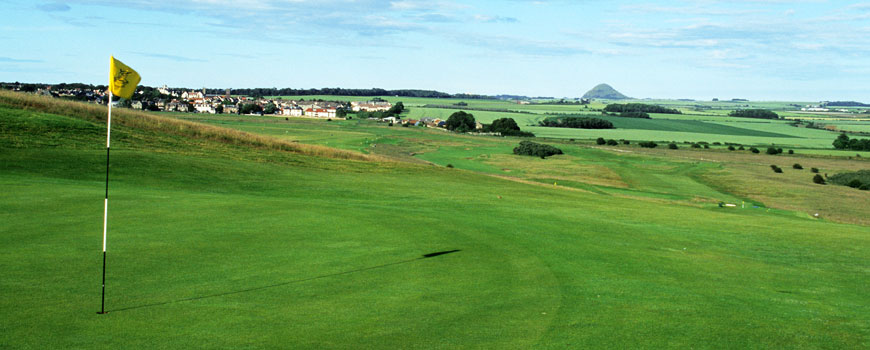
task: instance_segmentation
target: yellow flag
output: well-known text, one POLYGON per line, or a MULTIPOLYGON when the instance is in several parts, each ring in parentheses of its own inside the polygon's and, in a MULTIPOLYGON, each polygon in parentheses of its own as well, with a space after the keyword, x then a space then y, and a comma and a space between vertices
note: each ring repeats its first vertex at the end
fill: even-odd
POLYGON ((122 98, 130 98, 135 91, 136 88, 141 79, 138 73, 112 56, 110 64, 110 90, 113 94, 122 98))

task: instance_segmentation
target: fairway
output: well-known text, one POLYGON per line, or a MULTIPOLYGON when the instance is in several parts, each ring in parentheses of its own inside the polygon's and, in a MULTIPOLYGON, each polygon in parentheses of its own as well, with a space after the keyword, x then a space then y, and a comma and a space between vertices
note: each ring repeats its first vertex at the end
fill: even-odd
MULTIPOLYGON (((99 114, 69 102, 67 115, 22 106, 7 95, 0 105, 0 240, 4 273, 0 288, 0 348, 282 348, 307 349, 478 348, 482 349, 647 348, 866 348, 870 343, 870 298, 865 291, 870 275, 870 230, 868 226, 814 219, 801 212, 782 209, 741 210, 716 206, 714 200, 738 201, 747 197, 705 177, 733 176, 719 161, 700 162, 689 149, 675 157, 661 150, 621 152, 565 143, 566 154, 545 160, 508 155, 517 139, 473 137, 417 128, 388 127, 355 120, 336 122, 192 116, 188 118, 287 140, 368 152, 371 156, 271 146, 246 140, 247 134, 226 133, 222 139, 159 125, 144 113, 119 114, 114 124, 110 192, 106 315, 99 315, 101 224, 105 170, 105 125, 99 114), (522 176, 507 180, 504 168, 522 176)), ((742 154, 748 172, 771 161, 742 154)), ((836 198, 850 188, 817 188, 836 198)), ((831 169, 857 164, 821 159, 831 169)), ((733 156, 724 152, 704 157, 733 156)))

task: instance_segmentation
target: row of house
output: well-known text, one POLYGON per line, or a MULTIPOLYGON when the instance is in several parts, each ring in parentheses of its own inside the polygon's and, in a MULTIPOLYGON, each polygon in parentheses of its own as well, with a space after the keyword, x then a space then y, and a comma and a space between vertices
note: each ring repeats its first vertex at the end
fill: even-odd
MULTIPOLYGON (((141 110, 191 112, 215 114, 219 113, 230 114, 236 114, 243 110, 243 106, 251 104, 259 105, 257 109, 274 111, 274 115, 293 117, 332 118, 337 118, 340 110, 367 111, 367 112, 386 111, 393 107, 391 103, 383 101, 356 101, 352 102, 292 100, 274 99, 253 99, 237 96, 231 96, 228 89, 225 95, 210 95, 206 93, 206 89, 198 90, 181 90, 171 89, 165 85, 157 89, 163 98, 150 98, 145 96, 143 90, 137 91, 138 96, 127 102, 130 108, 141 110)), ((108 99, 107 92, 95 89, 89 90, 76 89, 63 90, 47 86, 39 89, 36 93, 57 97, 73 97, 77 99, 99 104, 105 104, 108 99)), ((120 104, 116 99, 112 104, 120 104)))

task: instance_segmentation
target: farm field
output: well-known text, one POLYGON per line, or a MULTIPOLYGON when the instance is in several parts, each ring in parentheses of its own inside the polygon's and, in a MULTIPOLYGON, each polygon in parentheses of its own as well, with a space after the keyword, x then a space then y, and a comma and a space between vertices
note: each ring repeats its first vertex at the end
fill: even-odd
POLYGON ((4 348, 428 348, 807 348, 862 348, 870 345, 870 300, 865 292, 870 262, 870 224, 860 221, 867 193, 839 186, 814 186, 795 170, 776 178, 766 165, 798 161, 830 172, 866 168, 866 161, 827 157, 771 156, 715 150, 612 148, 565 140, 547 140, 567 150, 565 155, 544 159, 506 155, 519 139, 458 135, 421 128, 390 127, 366 121, 327 121, 265 117, 187 115, 182 118, 211 125, 179 124, 144 113, 118 111, 114 120, 110 194, 107 315, 98 315, 102 201, 105 171, 105 109, 65 102, 54 105, 44 99, 5 94, 0 96, 0 221, 4 277, 0 282, 0 345, 4 348), (814 197, 824 208, 854 208, 812 219, 799 203, 814 197), (749 201, 759 209, 718 208, 717 201, 749 201), (369 153, 354 156, 307 143, 369 153), (773 205, 788 202, 802 209, 773 205), (423 254, 452 252, 427 258, 423 254))
MULTIPOLYGON (((513 118, 523 130, 532 132, 539 137, 574 139, 594 139, 598 137, 639 141, 648 140, 667 142, 704 142, 736 143, 748 145, 808 148, 813 149, 825 149, 830 147, 838 133, 824 130, 794 127, 791 120, 766 120, 729 117, 727 113, 736 108, 769 108, 785 116, 796 115, 800 118, 820 118, 831 123, 838 123, 823 115, 804 115, 782 110, 808 104, 804 102, 731 102, 647 100, 614 101, 618 103, 652 103, 680 109, 685 114, 651 114, 652 120, 631 119, 600 115, 600 111, 608 101, 597 101, 587 106, 564 104, 536 104, 522 105, 509 101, 495 100, 412 98, 389 96, 381 96, 384 100, 403 103, 409 110, 403 117, 412 119, 429 118, 447 119, 452 113, 463 110, 474 115, 476 120, 483 123, 490 123, 496 119, 508 117, 513 118), (537 126, 539 121, 551 116, 546 113, 563 114, 577 114, 609 120, 614 123, 616 129, 600 130, 553 128, 537 126), (693 110, 694 106, 702 106, 709 109, 693 110), (466 102, 467 106, 454 106, 460 102, 466 102)), ((334 96, 283 96, 284 100, 301 98, 329 100, 356 101, 367 99, 362 97, 334 96)), ((870 122, 857 117, 843 123, 849 126, 842 130, 861 131, 870 126, 870 122)))

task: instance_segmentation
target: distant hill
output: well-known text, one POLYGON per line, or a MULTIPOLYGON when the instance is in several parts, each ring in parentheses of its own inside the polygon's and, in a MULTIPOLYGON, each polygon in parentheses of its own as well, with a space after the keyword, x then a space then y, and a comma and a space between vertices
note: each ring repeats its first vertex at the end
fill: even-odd
POLYGON ((612 100, 629 99, 630 97, 624 95, 613 88, 607 84, 599 84, 584 94, 581 98, 588 99, 592 98, 597 99, 610 99, 612 100))
POLYGON ((870 107, 870 104, 860 103, 862 102, 850 101, 835 101, 831 102, 825 102, 824 105, 827 106, 850 107, 870 107))

